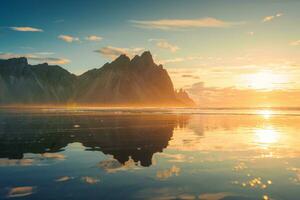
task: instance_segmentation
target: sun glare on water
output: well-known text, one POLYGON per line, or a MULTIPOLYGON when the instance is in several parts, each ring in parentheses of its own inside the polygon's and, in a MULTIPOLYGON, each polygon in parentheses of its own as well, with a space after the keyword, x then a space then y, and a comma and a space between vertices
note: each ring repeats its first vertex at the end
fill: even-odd
POLYGON ((257 113, 266 119, 268 119, 275 113, 271 110, 259 110, 257 113))
POLYGON ((277 143, 280 137, 280 135, 278 131, 272 127, 264 127, 266 128, 262 128, 254 129, 254 135, 255 139, 254 139, 256 143, 263 147, 267 147, 273 144, 277 143))

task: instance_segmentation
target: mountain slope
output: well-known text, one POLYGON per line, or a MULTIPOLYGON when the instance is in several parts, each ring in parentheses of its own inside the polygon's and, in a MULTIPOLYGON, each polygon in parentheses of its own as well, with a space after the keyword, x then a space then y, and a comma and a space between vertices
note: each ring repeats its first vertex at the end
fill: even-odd
POLYGON ((51 66, 46 63, 37 65, 29 65, 26 58, 17 58, 5 60, 0 60, 0 104, 62 104, 71 103, 89 105, 129 105, 152 106, 164 106, 168 105, 175 106, 189 106, 194 104, 187 94, 183 92, 179 93, 175 92, 172 82, 166 70, 160 65, 155 64, 150 52, 145 52, 140 56, 135 56, 131 61, 126 55, 122 55, 112 62, 105 64, 102 68, 90 70, 79 76, 75 76, 59 66, 51 66))
POLYGON ((172 82, 166 71, 161 66, 157 66, 153 61, 151 54, 149 52, 145 52, 140 56, 136 56, 131 60, 123 54, 111 63, 105 65, 99 69, 87 72, 79 77, 79 82, 80 88, 77 95, 77 101, 82 102, 95 103, 99 102, 111 104, 157 104, 179 103, 176 99, 172 82))
POLYGON ((28 64, 26 58, 15 58, 11 59, 5 60, 0 60, 0 103, 3 104, 13 103, 18 104, 35 103, 33 104, 54 103, 63 103, 68 101, 74 92, 74 85, 76 80, 76 76, 70 73, 62 68, 58 66, 50 66, 46 63, 33 66, 28 64))

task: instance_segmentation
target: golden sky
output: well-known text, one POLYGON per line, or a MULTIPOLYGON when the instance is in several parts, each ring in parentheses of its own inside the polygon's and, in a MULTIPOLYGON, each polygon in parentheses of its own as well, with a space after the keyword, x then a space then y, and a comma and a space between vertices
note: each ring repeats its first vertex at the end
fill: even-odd
POLYGON ((240 105, 257 106, 271 105, 282 106, 298 106, 300 83, 300 36, 299 15, 300 1, 292 0, 229 0, 225 1, 195 0, 183 1, 177 0, 151 1, 119 1, 115 2, 89 1, 76 1, 76 3, 60 2, 58 7, 55 1, 38 2, 34 1, 21 2, 12 0, 7 2, 0 9, 0 19, 5 19, 0 22, 0 60, 12 57, 26 56, 32 64, 44 62, 61 65, 72 73, 79 74, 92 68, 97 68, 112 60, 121 54, 132 56, 150 50, 158 64, 163 64, 168 71, 174 83, 174 88, 186 88, 196 101, 207 106, 215 106, 221 103, 232 106, 240 105))

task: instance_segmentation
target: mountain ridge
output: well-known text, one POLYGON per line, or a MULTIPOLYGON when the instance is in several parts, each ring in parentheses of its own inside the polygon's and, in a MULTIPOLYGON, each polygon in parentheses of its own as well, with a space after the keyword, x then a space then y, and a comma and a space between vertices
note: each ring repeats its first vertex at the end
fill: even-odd
POLYGON ((147 51, 140 56, 138 54, 131 59, 125 55, 121 55, 113 61, 105 64, 99 68, 89 70, 78 76, 73 74, 61 67, 56 65, 49 65, 46 63, 35 65, 30 65, 25 57, 8 59, 9 60, 0 60, 0 105, 15 104, 67 104, 90 105, 104 105, 116 106, 120 105, 163 106, 193 106, 194 102, 189 98, 186 92, 182 90, 178 92, 174 90, 173 84, 167 72, 162 65, 158 65, 154 63, 151 53, 147 51))

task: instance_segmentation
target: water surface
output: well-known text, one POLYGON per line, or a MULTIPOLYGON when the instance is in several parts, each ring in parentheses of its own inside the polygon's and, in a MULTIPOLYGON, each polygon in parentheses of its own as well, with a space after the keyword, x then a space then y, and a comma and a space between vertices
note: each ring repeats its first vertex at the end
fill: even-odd
POLYGON ((1 109, 0 114, 0 199, 14 198, 19 199, 191 199, 214 200, 259 199, 282 199, 293 200, 300 198, 300 116, 297 110, 237 110, 161 109, 45 109, 25 110, 1 109))

